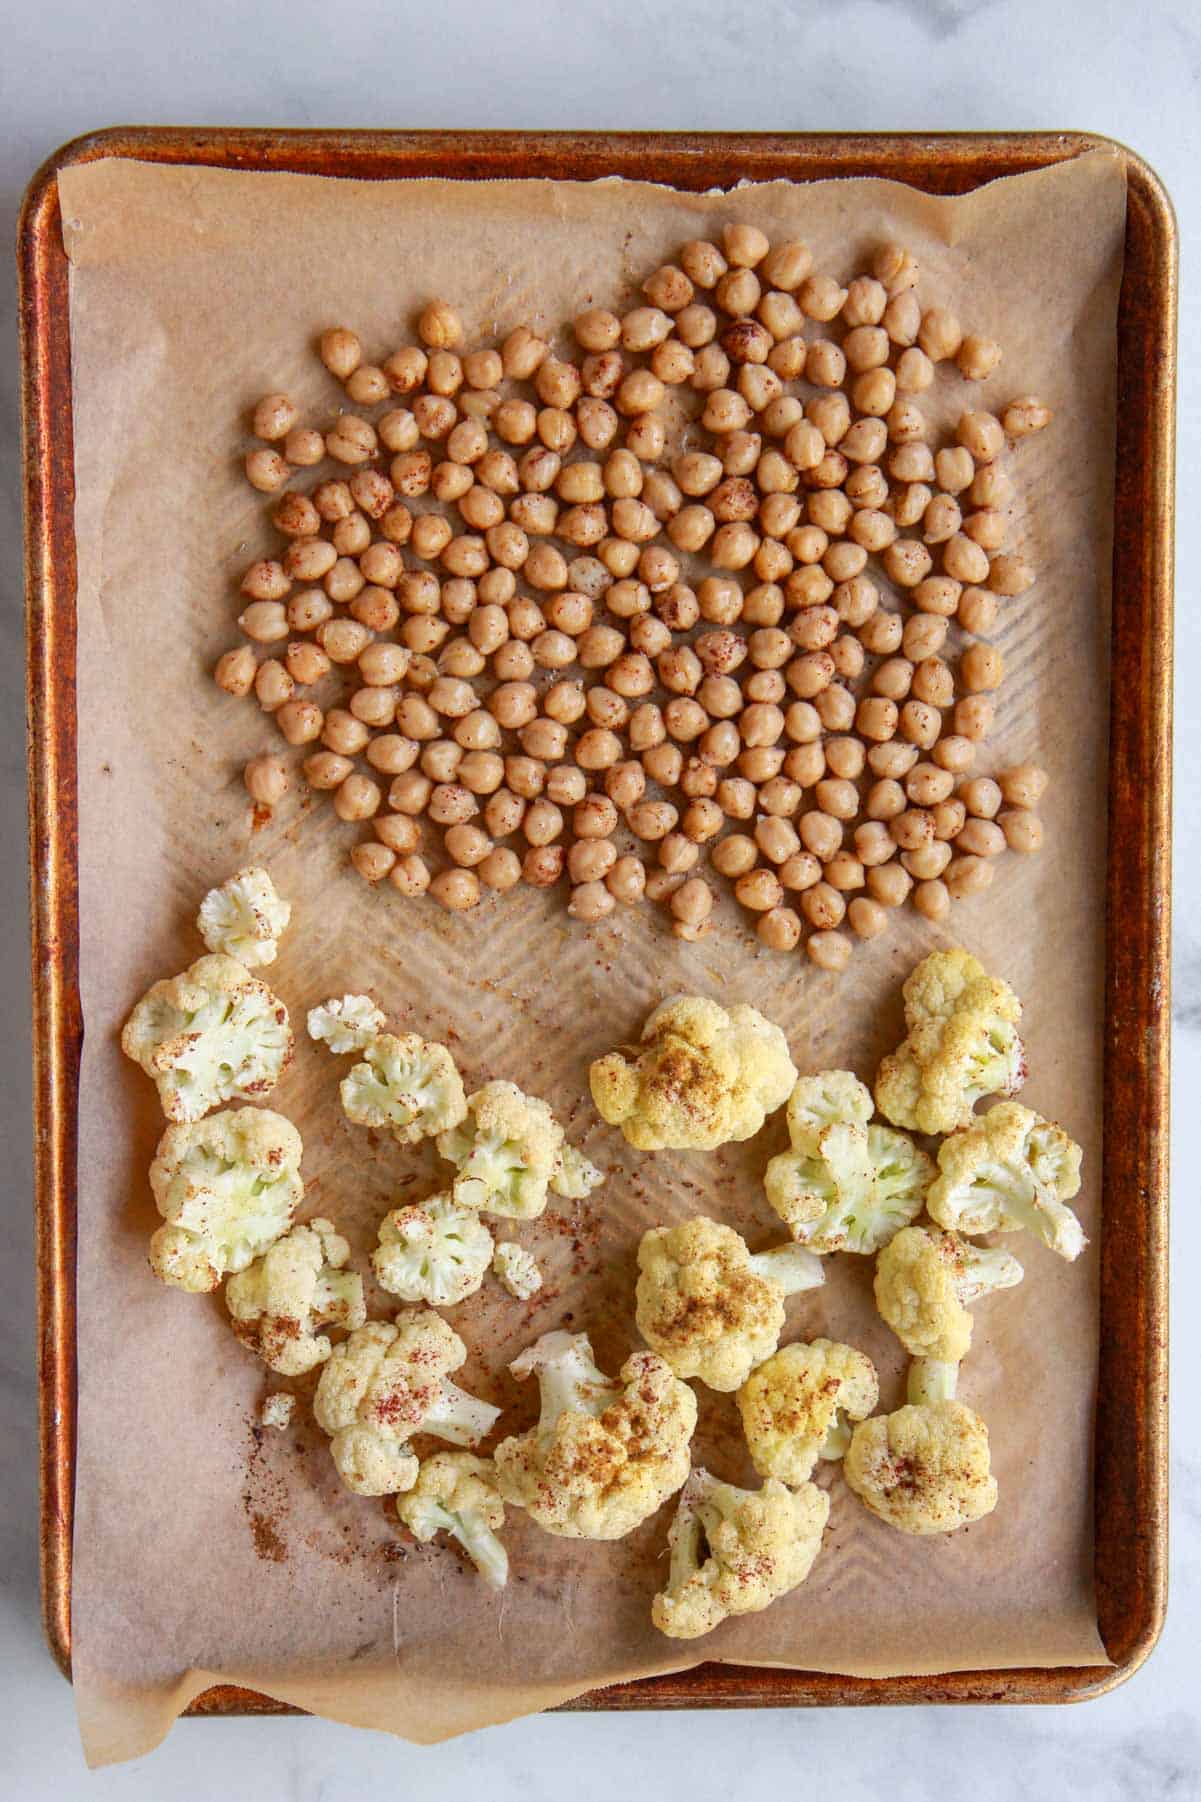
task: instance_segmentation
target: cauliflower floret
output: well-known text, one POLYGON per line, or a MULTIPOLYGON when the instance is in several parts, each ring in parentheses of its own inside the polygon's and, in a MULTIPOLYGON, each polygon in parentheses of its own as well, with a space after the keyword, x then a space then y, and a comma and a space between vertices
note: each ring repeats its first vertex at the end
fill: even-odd
POLYGON ((846 1124, 867 1128, 874 1111, 874 1103, 869 1089, 853 1073, 842 1070, 828 1070, 800 1077, 790 1095, 786 1111, 790 1142, 794 1150, 813 1153, 818 1151, 823 1132, 833 1124, 846 1124))
POLYGON ((555 1535, 611 1541, 630 1533, 686 1481, 698 1408, 693 1392, 674 1377, 665 1362, 652 1353, 634 1353, 622 1366, 620 1383, 610 1382, 595 1364, 588 1336, 559 1331, 544 1335, 509 1367, 518 1379, 537 1373, 541 1392, 541 1419, 529 1432, 502 1441, 494 1455, 503 1499, 528 1511, 537 1524, 555 1535))
POLYGON ((422 1461, 414 1488, 395 1498, 396 1514, 421 1543, 428 1543, 440 1531, 456 1538, 488 1585, 499 1590, 507 1583, 508 1557, 497 1535, 505 1520, 504 1502, 498 1490, 495 1463, 463 1451, 438 1453, 422 1461))
POLYGON ((1079 1192, 1082 1150, 1061 1128, 1016 1102, 998 1104, 970 1126, 946 1139, 938 1151, 939 1175, 930 1188, 926 1202, 932 1218, 945 1228, 971 1234, 1025 1229, 1065 1259, 1074 1260, 1087 1244, 1078 1217, 1065 1203, 1079 1192))
POLYGON ((1022 1280, 1022 1266, 1007 1252, 977 1246, 957 1236, 914 1226, 902 1229, 878 1255, 874 1284, 877 1310, 913 1358, 959 1363, 968 1353, 973 1321, 966 1304, 991 1290, 1011 1287, 1022 1280))
POLYGON ((558 1196, 569 1199, 583 1199, 605 1181, 604 1173, 574 1147, 564 1142, 561 1148, 558 1166, 550 1182, 550 1189, 558 1196))
POLYGON ((926 1190, 935 1173, 932 1161, 901 1132, 868 1123, 873 1108, 869 1090, 848 1071, 828 1071, 799 1081, 789 1101, 788 1120, 792 1149, 769 1160, 764 1181, 768 1202, 789 1227, 795 1239, 821 1253, 844 1251, 866 1254, 874 1252, 921 1212, 926 1190))
POLYGON ((879 1109, 894 1125, 936 1136, 970 1123, 976 1101, 989 1094, 1009 1096, 1020 1090, 1026 1075, 1024 1047, 1015 1029, 1022 1015, 1021 1002, 1005 982, 989 977, 978 960, 960 948, 931 954, 911 972, 903 988, 908 1035, 900 1047, 881 1062, 874 1093, 879 1109))
POLYGON ((479 1289, 492 1258, 493 1240, 475 1212, 457 1205, 448 1193, 440 1193, 419 1204, 401 1207, 388 1214, 379 1226, 379 1245, 371 1255, 376 1277, 384 1289, 408 1302, 424 1301, 439 1308, 456 1304, 479 1289))
POLYGON ((752 1368, 775 1352, 785 1317, 784 1300, 788 1294, 823 1283, 821 1260, 791 1244, 753 1257, 736 1230, 705 1217, 695 1217, 675 1226, 650 1229, 640 1241, 635 1320, 643 1337, 680 1378, 698 1378, 717 1391, 736 1391, 752 1368))
POLYGON ((324 1042, 335 1055, 365 1051, 380 1034, 386 1022, 384 1012, 366 995, 346 994, 340 998, 331 998, 308 1011, 307 1028, 310 1038, 316 1042, 324 1042))
POLYGON ((794 1491, 772 1478, 756 1493, 718 1481, 702 1468, 693 1470, 684 1489, 668 1537, 671 1559, 667 1586, 652 1602, 652 1623, 668 1637, 684 1639, 702 1636, 731 1616, 759 1612, 806 1580, 819 1551, 829 1511, 829 1497, 808 1481, 794 1491))
POLYGON ((531 1219, 544 1212, 551 1183, 560 1170, 564 1135, 545 1101, 526 1095, 512 1082, 491 1081, 468 1099, 460 1123, 439 1134, 437 1147, 440 1154, 458 1167, 452 1186, 455 1200, 464 1206, 512 1218, 531 1219))
POLYGON ((268 871, 256 866, 240 869, 224 883, 208 892, 201 903, 196 924, 208 951, 233 957, 248 967, 266 966, 276 960, 279 940, 291 918, 291 904, 277 893, 268 871))
POLYGON ((661 1004, 647 1019, 639 1046, 628 1054, 618 1049, 592 1064, 589 1084, 597 1109, 607 1122, 619 1126, 628 1142, 637 1149, 713 1149, 728 1142, 750 1139, 763 1127, 766 1116, 783 1105, 797 1078, 783 1032, 750 1006, 738 1005, 728 1011, 713 1000, 684 996, 661 1004))
POLYGON ((492 1262, 493 1272, 508 1292, 518 1300, 528 1300, 542 1287, 543 1278, 535 1260, 530 1252, 511 1240, 497 1243, 492 1262))
POLYGON ((216 1289, 226 1273, 242 1271, 288 1230, 305 1189, 298 1170, 302 1155, 301 1137, 291 1122, 271 1110, 246 1107, 217 1114, 194 1124, 169 1126, 160 1141, 148 1176, 156 1204, 166 1223, 152 1235, 149 1252, 152 1269, 163 1282, 195 1293, 216 1289))
POLYGON ((873 1411, 878 1399, 878 1380, 871 1359, 853 1347, 821 1338, 808 1343, 790 1343, 753 1371, 739 1390, 737 1399, 747 1442, 756 1471, 796 1488, 808 1480, 818 1459, 834 1460, 843 1457, 851 1438, 850 1422, 862 1420, 873 1411))
POLYGON ((949 1532, 992 1513, 997 1501, 997 1485, 990 1472, 990 1453, 987 1426, 970 1408, 952 1399, 925 1405, 907 1405, 893 1413, 863 1421, 854 1430, 843 1464, 843 1477, 872 1513, 902 1531, 919 1535, 949 1532))
POLYGON ((130 1014, 122 1032, 121 1049, 154 1079, 167 1119, 194 1122, 230 1099, 249 1099, 270 1093, 292 1057, 293 1043, 287 1009, 275 995, 241 963, 227 956, 211 955, 199 959, 183 974, 155 983, 130 1014))
POLYGON ((326 1324, 354 1330, 364 1324, 366 1317, 361 1276, 344 1269, 350 1254, 350 1246, 327 1219, 319 1218, 295 1227, 226 1285, 225 1296, 237 1337, 280 1375, 301 1375, 330 1357, 331 1341, 315 1329, 326 1324))
POLYGON ((449 1051, 440 1044, 424 1041, 416 1034, 379 1034, 366 1043, 364 1060, 354 1066, 339 1085, 343 1109, 351 1122, 388 1130, 401 1145, 410 1145, 454 1127, 464 1118, 467 1106, 462 1081, 449 1051))
POLYGON ((357 1494, 386 1495, 410 1489, 418 1477, 418 1461, 406 1442, 423 1432, 459 1445, 474 1446, 490 1432, 501 1411, 466 1393, 448 1380, 446 1373, 460 1368, 467 1355, 463 1341, 441 1317, 425 1307, 399 1311, 394 1322, 370 1321, 334 1349, 321 1374, 313 1403, 318 1425, 331 1437, 331 1453, 343 1482, 357 1494))
POLYGON ((296 1395, 285 1391, 278 1391, 270 1394, 264 1398, 259 1410, 259 1423, 264 1428, 283 1431, 289 1427, 294 1417, 296 1405, 296 1395))

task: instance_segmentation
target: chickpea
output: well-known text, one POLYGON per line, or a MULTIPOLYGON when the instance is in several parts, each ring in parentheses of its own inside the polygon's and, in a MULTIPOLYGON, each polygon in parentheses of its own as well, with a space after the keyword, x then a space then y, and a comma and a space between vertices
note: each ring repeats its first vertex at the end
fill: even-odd
POLYGON ((429 893, 447 911, 469 911, 478 905, 480 898, 480 882, 474 870, 458 868, 441 871, 429 884, 429 893))
POLYGON ((933 922, 938 922, 945 918, 949 912, 951 897, 948 887, 941 879, 922 880, 913 891, 913 905, 924 917, 933 922))
POLYGON ((966 820, 955 841, 957 852, 985 858, 994 857, 1002 853, 1007 845, 1004 830, 992 820, 978 817, 973 817, 966 820))
POLYGON ((375 884, 381 881, 389 874, 396 862, 396 853, 382 843, 367 841, 353 846, 350 855, 351 864, 368 883, 375 884))
POLYGON ((587 780, 583 772, 571 764, 559 764, 548 771, 545 790, 548 799, 561 807, 576 806, 587 794, 587 780))
POLYGON ((1002 423, 1007 434, 1012 438, 1018 439, 1043 429, 1049 424, 1053 416, 1051 409, 1036 396, 1030 395, 1018 398, 1011 402, 1002 415, 1002 423))
POLYGON ((1024 559, 1015 554, 1003 554, 992 557, 987 586, 996 594, 1007 597, 1017 596, 1025 593, 1033 584, 1035 578, 1033 569, 1024 559))
POLYGON ((931 756, 940 769, 949 769, 951 777, 957 777, 970 769, 976 760, 976 745, 972 739, 964 739, 954 732, 949 732, 932 748, 931 756))
POLYGON ((669 906, 676 921, 686 927, 699 928, 707 921, 713 907, 714 897, 707 883, 702 878, 692 878, 681 885, 670 897, 669 906))
POLYGON ((1023 854, 1033 854, 1041 849, 1044 836, 1043 822, 1037 814, 1024 809, 1001 812, 998 823, 1010 850, 1023 854))
POLYGON ((913 880, 899 862, 895 860, 866 870, 866 884, 873 898, 883 907, 897 907, 903 904, 913 887, 913 880))
POLYGON ((596 923, 613 912, 616 905, 615 899, 602 880, 584 881, 574 887, 568 905, 568 914, 587 923, 596 923))
POLYGON ((627 855, 616 859, 604 877, 605 886, 616 902, 625 905, 633 905, 642 899, 646 889, 646 870, 641 860, 635 856, 627 855))
POLYGON ((882 822, 895 820, 904 812, 906 807, 906 794, 896 777, 882 776, 871 787, 866 798, 866 810, 870 820, 882 822))
POLYGON ((383 799, 379 787, 369 776, 353 773, 346 777, 334 793, 333 803, 335 811, 341 819, 349 822, 369 819, 378 809, 383 799))
POLYGON ((503 728, 513 730, 529 724, 537 715, 537 691, 525 680, 504 681, 489 695, 485 704, 503 728))
POLYGON ((897 361, 895 371, 897 394, 909 394, 925 392, 932 385, 935 375, 934 364, 924 351, 912 346, 902 351, 897 361))
POLYGON ((954 713, 955 731, 968 739, 978 741, 987 736, 993 721, 993 705, 987 694, 972 694, 957 703, 954 713))
POLYGON ((756 811, 756 792, 754 784, 743 776, 724 778, 719 784, 715 797, 724 814, 730 819, 750 820, 756 811))
POLYGON ((575 745, 576 761, 582 769, 591 771, 608 769, 621 760, 623 746, 621 741, 614 732, 607 728, 593 727, 581 734, 575 745))
POLYGON ((966 810, 963 802, 958 797, 953 797, 934 806, 931 810, 934 820, 934 839, 945 842, 954 839, 962 828, 966 817, 966 810))
MULTIPOLYGON (((252 487, 261 492, 268 493, 277 491, 290 479, 292 471, 287 460, 276 451, 259 447, 253 449, 246 454, 244 465, 246 476, 252 487)), ((322 442, 322 455, 325 446, 322 442)))
POLYGON ((909 290, 891 296, 881 321, 893 344, 907 348, 916 344, 921 325, 921 309, 915 295, 909 290))
POLYGON ((918 760, 918 751, 916 746, 893 740, 888 742, 869 746, 867 760, 873 774, 883 779, 901 780, 918 760))
POLYGON ((907 528, 917 525, 923 518, 933 496, 932 492, 927 485, 918 483, 894 491, 886 504, 886 508, 899 528, 907 528))
POLYGON ((660 867, 673 875, 682 876, 695 867, 699 859, 699 847, 679 831, 668 834, 659 844, 658 859, 660 867))
POLYGON ((800 903, 801 910, 810 924, 819 931, 827 931, 839 925, 845 916, 846 904, 840 891, 827 881, 822 880, 802 891, 800 903))
POLYGON ((993 864, 990 860, 970 855, 953 858, 948 866, 944 880, 948 892, 953 899, 962 899, 981 892, 991 884, 994 876, 993 864))
POLYGON ((506 847, 496 847, 487 854, 476 868, 476 874, 480 882, 496 892, 507 892, 517 885, 521 879, 522 871, 521 861, 513 850, 506 847))
POLYGON ((375 453, 378 441, 375 429, 368 421, 355 415, 348 414, 340 417, 325 439, 325 451, 336 460, 351 465, 358 465, 366 462, 375 453))
MULTIPOLYGON (((956 430, 958 444, 968 450, 977 464, 991 464, 1004 448, 1004 430, 999 420, 990 413, 979 411, 967 411, 961 415, 956 430)), ((990 504, 986 501, 977 504, 990 504)))
POLYGON ((423 859, 418 855, 400 856, 390 873, 388 880, 404 896, 414 898, 424 893, 430 888, 430 873, 423 859))
POLYGON ((466 868, 474 868, 482 863, 494 848, 486 833, 472 823, 462 823, 448 827, 444 837, 444 843, 448 854, 456 865, 466 868))
POLYGON ((917 881, 930 881, 941 877, 950 861, 952 854, 950 844, 936 836, 931 842, 915 849, 902 852, 901 859, 904 868, 917 881))
POLYGON ((533 846, 526 853, 522 867, 522 874, 525 881, 533 887, 551 887, 561 879, 565 862, 564 848, 556 843, 540 846, 533 846))
POLYGON ((925 545, 916 540, 897 539, 884 550, 883 563, 887 574, 899 587, 916 588, 929 573, 932 566, 932 558, 925 545))
POLYGON ((960 674, 963 686, 970 694, 991 691, 999 687, 1003 677, 1004 667, 1002 655, 996 647, 982 642, 976 642, 965 648, 960 661, 960 674))
POLYGON ((310 700, 285 698, 275 713, 276 723, 287 742, 295 746, 309 743, 319 738, 325 719, 320 708, 310 700))
MULTIPOLYGON (((1047 787, 1049 778, 1045 770, 1032 764, 1022 764, 1001 772, 998 777, 996 787, 1009 807, 1021 810, 1032 810, 1036 807, 1047 787)), ((971 811, 976 812, 976 808, 972 807, 971 811)))

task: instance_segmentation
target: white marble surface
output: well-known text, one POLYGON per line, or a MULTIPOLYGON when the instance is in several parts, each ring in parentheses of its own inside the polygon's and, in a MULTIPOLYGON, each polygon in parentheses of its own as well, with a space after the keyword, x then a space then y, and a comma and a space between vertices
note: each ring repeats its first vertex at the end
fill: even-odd
POLYGON ((0 0, 0 210, 9 240, 23 185, 46 152, 80 131, 118 122, 808 129, 1089 128, 1129 142, 1157 167, 1177 202, 1184 246, 1181 377, 1177 856, 1176 1135, 1175 1356, 1173 1599, 1166 1634, 1147 1669, 1109 1698, 1073 1709, 539 1718, 426 1752, 316 1721, 182 1723, 152 1759, 88 1777, 78 1749, 70 1693, 46 1654, 38 1628, 25 891, 17 397, 12 266, 0 262, 0 633, 0 998, 0 1158, 8 1175, 0 1222, 5 1301, 0 1322, 0 1794, 30 1802, 81 1797, 183 1799, 254 1795, 264 1802, 342 1802, 399 1788, 421 1796, 596 1800, 624 1790, 714 1802, 823 1783, 849 1802, 922 1802, 944 1785, 966 1784, 979 1802, 1058 1795, 1108 1802, 1164 1802, 1201 1795, 1201 1406, 1196 1398, 1201 1329, 1190 1291, 1201 1279, 1201 1143, 1195 1097, 1201 1084, 1201 783, 1201 624, 1190 606, 1201 549, 1201 306, 1201 15, 1194 0, 855 0, 831 9, 791 0, 732 6, 728 0, 534 0, 504 8, 479 0, 362 0, 345 13, 309 0, 261 0, 255 7, 161 1, 0 0))

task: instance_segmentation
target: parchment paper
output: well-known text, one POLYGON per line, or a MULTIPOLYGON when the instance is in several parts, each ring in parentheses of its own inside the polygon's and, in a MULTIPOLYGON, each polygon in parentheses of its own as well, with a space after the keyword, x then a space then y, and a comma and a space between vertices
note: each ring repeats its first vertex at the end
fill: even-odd
MULTIPOLYGON (((537 1333, 563 1323, 592 1331, 601 1362, 615 1368, 633 1345, 633 1248, 647 1225, 708 1210, 765 1245, 780 1235, 758 1184, 783 1128, 716 1155, 632 1156, 586 1101, 588 1061, 633 1034, 655 1000, 686 989, 755 1002, 786 1027, 801 1068, 847 1063, 867 1077, 900 1032, 899 981, 934 944, 966 942, 1026 1000, 1031 1077, 1024 1099, 1068 1125, 1085 1146, 1084 1224, 1098 1231, 1107 617, 1114 398, 1114 328, 1126 196, 1120 159, 1099 153, 946 202, 875 180, 692 196, 643 185, 375 183, 100 162, 60 177, 71 283, 78 497, 82 984, 87 1033, 81 1088, 78 1276, 79 1422, 74 1581, 74 1679, 85 1748, 95 1764, 141 1754, 213 1679, 236 1680, 329 1716, 428 1742, 550 1705, 598 1685, 714 1659, 866 1674, 1106 1662, 1092 1602, 1090 1451, 1097 1325, 1096 1247, 1073 1268, 1026 1244, 1024 1286, 981 1307, 961 1392, 989 1419, 1001 1504, 991 1518, 947 1539, 913 1541, 874 1521, 826 1466, 833 1505, 825 1550, 799 1593, 692 1646, 668 1643, 649 1626, 669 1511, 614 1547, 555 1540, 510 1514, 511 1586, 496 1598, 444 1547, 406 1547, 379 1505, 342 1491, 312 1424, 257 1442, 251 1424, 269 1379, 228 1330, 221 1301, 165 1291, 148 1276, 144 1245, 157 1220, 145 1175, 162 1122, 150 1083, 117 1051, 118 1025, 147 984, 200 954, 190 923, 202 891, 253 856, 294 902, 294 923, 270 977, 302 1029, 305 1008, 331 991, 371 988, 394 1019, 454 1044, 470 1084, 502 1074, 547 1097, 610 1179, 589 1205, 558 1204, 525 1236, 548 1274, 541 1296, 518 1305, 490 1284, 453 1316, 474 1351, 464 1380, 508 1407, 503 1429, 524 1427, 536 1405, 503 1368, 537 1333), (1035 754, 1051 771, 1042 857, 1003 859, 991 892, 957 907, 946 932, 907 911, 837 979, 759 948, 731 907, 701 947, 674 942, 651 907, 590 930, 567 922, 561 897, 523 890, 463 920, 367 887, 344 865, 356 832, 294 789, 271 823, 255 832, 238 772, 274 736, 254 706, 219 694, 206 672, 236 636, 236 576, 274 540, 240 472, 245 412, 262 391, 285 388, 322 424, 341 398, 309 349, 325 324, 348 321, 381 361, 431 293, 454 298, 475 335, 491 340, 524 320, 554 331, 585 303, 628 305, 635 284, 691 235, 715 235, 730 217, 810 240, 822 266, 849 276, 883 237, 901 236, 921 259, 925 304, 944 298, 1006 349, 979 405, 1037 390, 1057 409, 1053 428, 1021 449, 1022 544, 1041 573, 1032 594, 1008 606, 1000 640, 1010 667, 984 769, 1035 754)), ((435 1165, 341 1119, 333 1060, 301 1041, 294 1067, 271 1100, 304 1130, 308 1210, 332 1214, 351 1234, 361 1267, 384 1209, 428 1184, 435 1165)), ((885 1407, 899 1403, 903 1354, 870 1305, 870 1261, 842 1258, 822 1291, 790 1302, 786 1339, 830 1332, 864 1347, 878 1363, 885 1407)), ((751 1481, 732 1401, 703 1392, 696 1456, 730 1479, 751 1481)))

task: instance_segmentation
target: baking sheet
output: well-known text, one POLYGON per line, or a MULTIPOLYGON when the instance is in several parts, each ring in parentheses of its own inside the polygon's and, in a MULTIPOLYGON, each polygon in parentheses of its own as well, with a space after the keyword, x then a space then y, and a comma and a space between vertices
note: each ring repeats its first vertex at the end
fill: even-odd
MULTIPOLYGON (((667 1514, 616 1548, 554 1542, 517 1517, 508 1536, 517 1574, 503 1600, 485 1597, 449 1552, 401 1547, 379 1505, 340 1493, 318 1434, 255 1442, 249 1430, 264 1377, 231 1337, 217 1302, 164 1293, 145 1276, 144 1241, 156 1218, 143 1175, 161 1125, 148 1083, 116 1051, 115 1028, 142 987, 197 953, 187 926, 200 891, 250 854, 268 863, 297 909, 274 982, 297 1016, 324 992, 370 985, 395 1018, 453 1038, 469 1078, 511 1074, 577 1120, 572 1135, 612 1173, 591 1206, 552 1212, 532 1235, 549 1275, 536 1306, 486 1293, 456 1311, 479 1390, 514 1405, 514 1426, 533 1409, 501 1370, 513 1350, 570 1314, 612 1364, 632 1345, 632 1251, 645 1225, 705 1209, 768 1243, 775 1231, 757 1181, 779 1134, 714 1157, 634 1158, 583 1102, 587 1061, 629 1032, 658 996, 686 987, 757 1002, 787 1027, 801 1067, 846 1060, 866 1075, 898 1030, 897 982, 930 944, 961 939, 1008 976, 1027 1000, 1033 1105, 1071 1125, 1095 1172, 1099 1147, 1107 588, 1113 431, 1113 336, 1125 200, 1120 160, 1103 153, 943 202, 879 181, 747 189, 720 199, 614 185, 365 183, 105 162, 60 176, 72 285, 78 495, 82 980, 87 1030, 81 1108, 79 1306, 80 1410, 74 1591, 74 1672, 86 1747, 95 1762, 143 1751, 211 1680, 234 1680, 333 1716, 432 1740, 611 1682, 712 1657, 869 1674, 1105 1661, 1092 1604, 1088 1451, 1096 1336, 1096 1257, 1070 1269, 1031 1248, 1023 1288, 982 1308, 962 1391, 991 1421, 1002 1504, 992 1518, 936 1546, 902 1540, 867 1517, 833 1472, 828 1545, 805 1588, 764 1615, 682 1648, 660 1640, 646 1623, 667 1514), (285 386, 320 423, 338 396, 306 347, 317 329, 343 318, 383 357, 430 292, 448 293, 484 337, 524 320, 551 329, 587 302, 628 304, 631 281, 731 216, 810 240, 822 265, 850 274, 881 236, 904 236, 929 272, 922 297, 952 296, 969 325, 1001 337, 1007 357, 983 401, 1037 389, 1057 408, 1057 424, 1019 454, 1030 506, 1018 537, 1043 573, 1000 637, 1011 664, 992 747, 998 766, 1036 751, 1053 773, 1042 858, 1005 860, 990 894, 957 908, 949 934, 912 917, 858 954, 847 980, 760 951, 731 913, 707 945, 681 947, 648 910, 590 932, 566 923, 560 899, 523 892, 463 922, 367 889, 340 867, 355 832, 294 794, 269 827, 253 833, 236 769, 269 738, 252 705, 229 700, 198 676, 234 638, 235 575, 271 539, 239 473, 238 413, 266 389, 285 386)), ((305 1046, 273 1102, 303 1124, 312 1209, 333 1213, 365 1252, 384 1208, 433 1173, 428 1160, 374 1142, 339 1118, 331 1064, 305 1046)), ((790 1303, 788 1338, 830 1330, 864 1345, 880 1364, 886 1406, 900 1395, 900 1350, 871 1312, 868 1272, 842 1261, 826 1290, 790 1303)), ((731 1402, 703 1394, 697 1456, 745 1479, 731 1402)))

